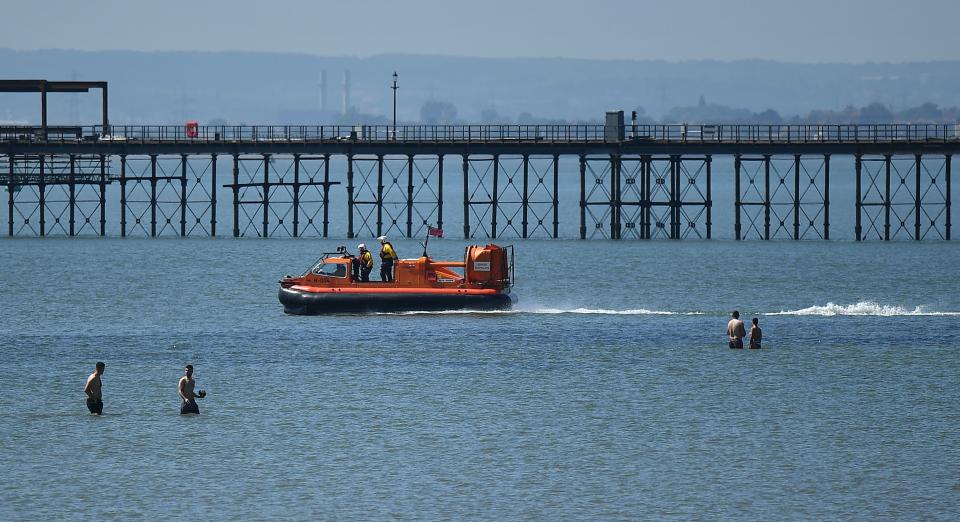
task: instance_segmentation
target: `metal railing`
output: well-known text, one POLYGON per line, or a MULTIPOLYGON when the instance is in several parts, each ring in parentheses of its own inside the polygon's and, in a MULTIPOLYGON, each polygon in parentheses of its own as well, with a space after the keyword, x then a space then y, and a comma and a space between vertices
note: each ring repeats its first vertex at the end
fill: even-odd
POLYGON ((82 142, 187 143, 227 143, 250 142, 319 143, 350 141, 382 143, 392 142, 423 143, 613 143, 650 141, 665 143, 873 143, 900 142, 946 142, 960 139, 960 124, 870 124, 848 125, 721 125, 693 124, 634 125, 627 124, 622 127, 598 125, 359 125, 350 126, 330 125, 285 125, 221 126, 135 125, 48 127, 45 133, 40 126, 0 126, 0 141, 73 143, 82 142))

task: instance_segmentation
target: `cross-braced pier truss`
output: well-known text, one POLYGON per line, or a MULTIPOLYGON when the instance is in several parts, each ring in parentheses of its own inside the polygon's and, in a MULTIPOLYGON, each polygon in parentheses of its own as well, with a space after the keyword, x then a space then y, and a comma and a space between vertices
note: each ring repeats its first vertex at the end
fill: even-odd
POLYGON ((348 237, 378 237, 382 235, 395 235, 405 237, 419 237, 428 225, 442 226, 443 156, 411 156, 392 156, 380 155, 370 156, 348 155, 348 237))
POLYGON ((580 235, 583 240, 597 236, 613 239, 680 239, 693 237, 708 239, 712 237, 712 160, 711 156, 656 155, 593 157, 585 155, 580 157, 581 175, 581 222, 580 235))
POLYGON ((909 239, 918 240, 926 238, 950 240, 950 193, 951 155, 925 155, 917 153, 913 155, 901 155, 885 154, 880 157, 857 155, 855 159, 857 200, 855 229, 857 240, 872 239, 892 240, 897 239, 909 239))
POLYGON ((488 238, 509 237, 522 238, 543 237, 558 238, 558 202, 557 193, 559 160, 558 156, 504 155, 489 155, 463 156, 464 238, 484 237, 488 238))

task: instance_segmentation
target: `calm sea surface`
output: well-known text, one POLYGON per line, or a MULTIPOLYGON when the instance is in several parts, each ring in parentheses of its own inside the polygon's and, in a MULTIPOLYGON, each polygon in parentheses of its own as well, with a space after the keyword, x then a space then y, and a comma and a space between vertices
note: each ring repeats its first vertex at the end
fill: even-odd
MULTIPOLYGON (((373 519, 592 520, 619 519, 891 519, 956 520, 960 505, 960 243, 915 243, 668 241, 517 241, 517 309, 511 312, 304 317, 285 316, 276 298, 278 277, 303 271, 321 252, 352 241, 223 239, 0 239, 1 359, 0 520, 85 519, 373 519), (730 351, 723 334, 730 309, 761 318, 766 350, 730 351), (199 387, 209 391, 198 416, 179 416, 176 383, 186 362, 194 364, 199 387), (105 360, 103 417, 87 415, 82 387, 96 360, 105 360)), ((447 238, 430 243, 434 258, 461 258, 465 241, 447 238)), ((395 241, 402 258, 420 252, 415 241, 395 241)))

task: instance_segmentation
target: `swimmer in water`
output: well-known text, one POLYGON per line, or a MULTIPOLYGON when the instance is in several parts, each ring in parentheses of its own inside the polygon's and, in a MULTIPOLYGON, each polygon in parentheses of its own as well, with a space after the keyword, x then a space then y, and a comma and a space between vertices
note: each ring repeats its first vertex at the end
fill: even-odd
POLYGON ((185 366, 184 376, 180 380, 178 386, 178 392, 181 398, 181 403, 180 414, 199 414, 199 408, 195 399, 200 398, 204 398, 206 394, 202 389, 194 393, 195 382, 193 378, 193 366, 189 364, 185 366))
POLYGON ((762 331, 758 324, 758 318, 754 317, 752 320, 752 327, 749 333, 749 349, 760 349, 762 340, 762 331))
POLYGON ((732 319, 728 322, 727 333, 729 340, 728 346, 732 349, 743 349, 743 339, 746 335, 744 324, 739 318, 739 311, 732 311, 732 319))
POLYGON ((103 410, 102 393, 102 384, 101 377, 105 369, 105 363, 101 362, 97 362, 95 366, 95 370, 87 379, 84 391, 87 396, 86 403, 89 412, 94 415, 101 415, 103 410))

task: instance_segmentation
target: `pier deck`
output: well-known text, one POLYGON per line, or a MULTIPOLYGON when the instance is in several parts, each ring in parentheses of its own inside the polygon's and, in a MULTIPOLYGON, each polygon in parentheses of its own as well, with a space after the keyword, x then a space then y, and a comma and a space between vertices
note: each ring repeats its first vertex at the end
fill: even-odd
POLYGON ((578 161, 580 238, 638 239, 712 237, 712 165, 716 157, 731 157, 734 165, 735 218, 734 229, 736 239, 830 239, 830 157, 848 156, 854 159, 855 180, 856 239, 951 239, 951 156, 960 149, 959 125, 474 125, 418 126, 47 126, 0 127, 0 163, 8 195, 7 230, 8 236, 107 235, 107 187, 119 185, 120 235, 216 235, 217 191, 222 186, 232 190, 233 236, 329 236, 331 199, 344 199, 348 238, 392 234, 419 237, 427 224, 443 227, 445 158, 460 157, 454 183, 463 185, 463 237, 557 237, 561 202, 557 195, 562 157, 578 161))

